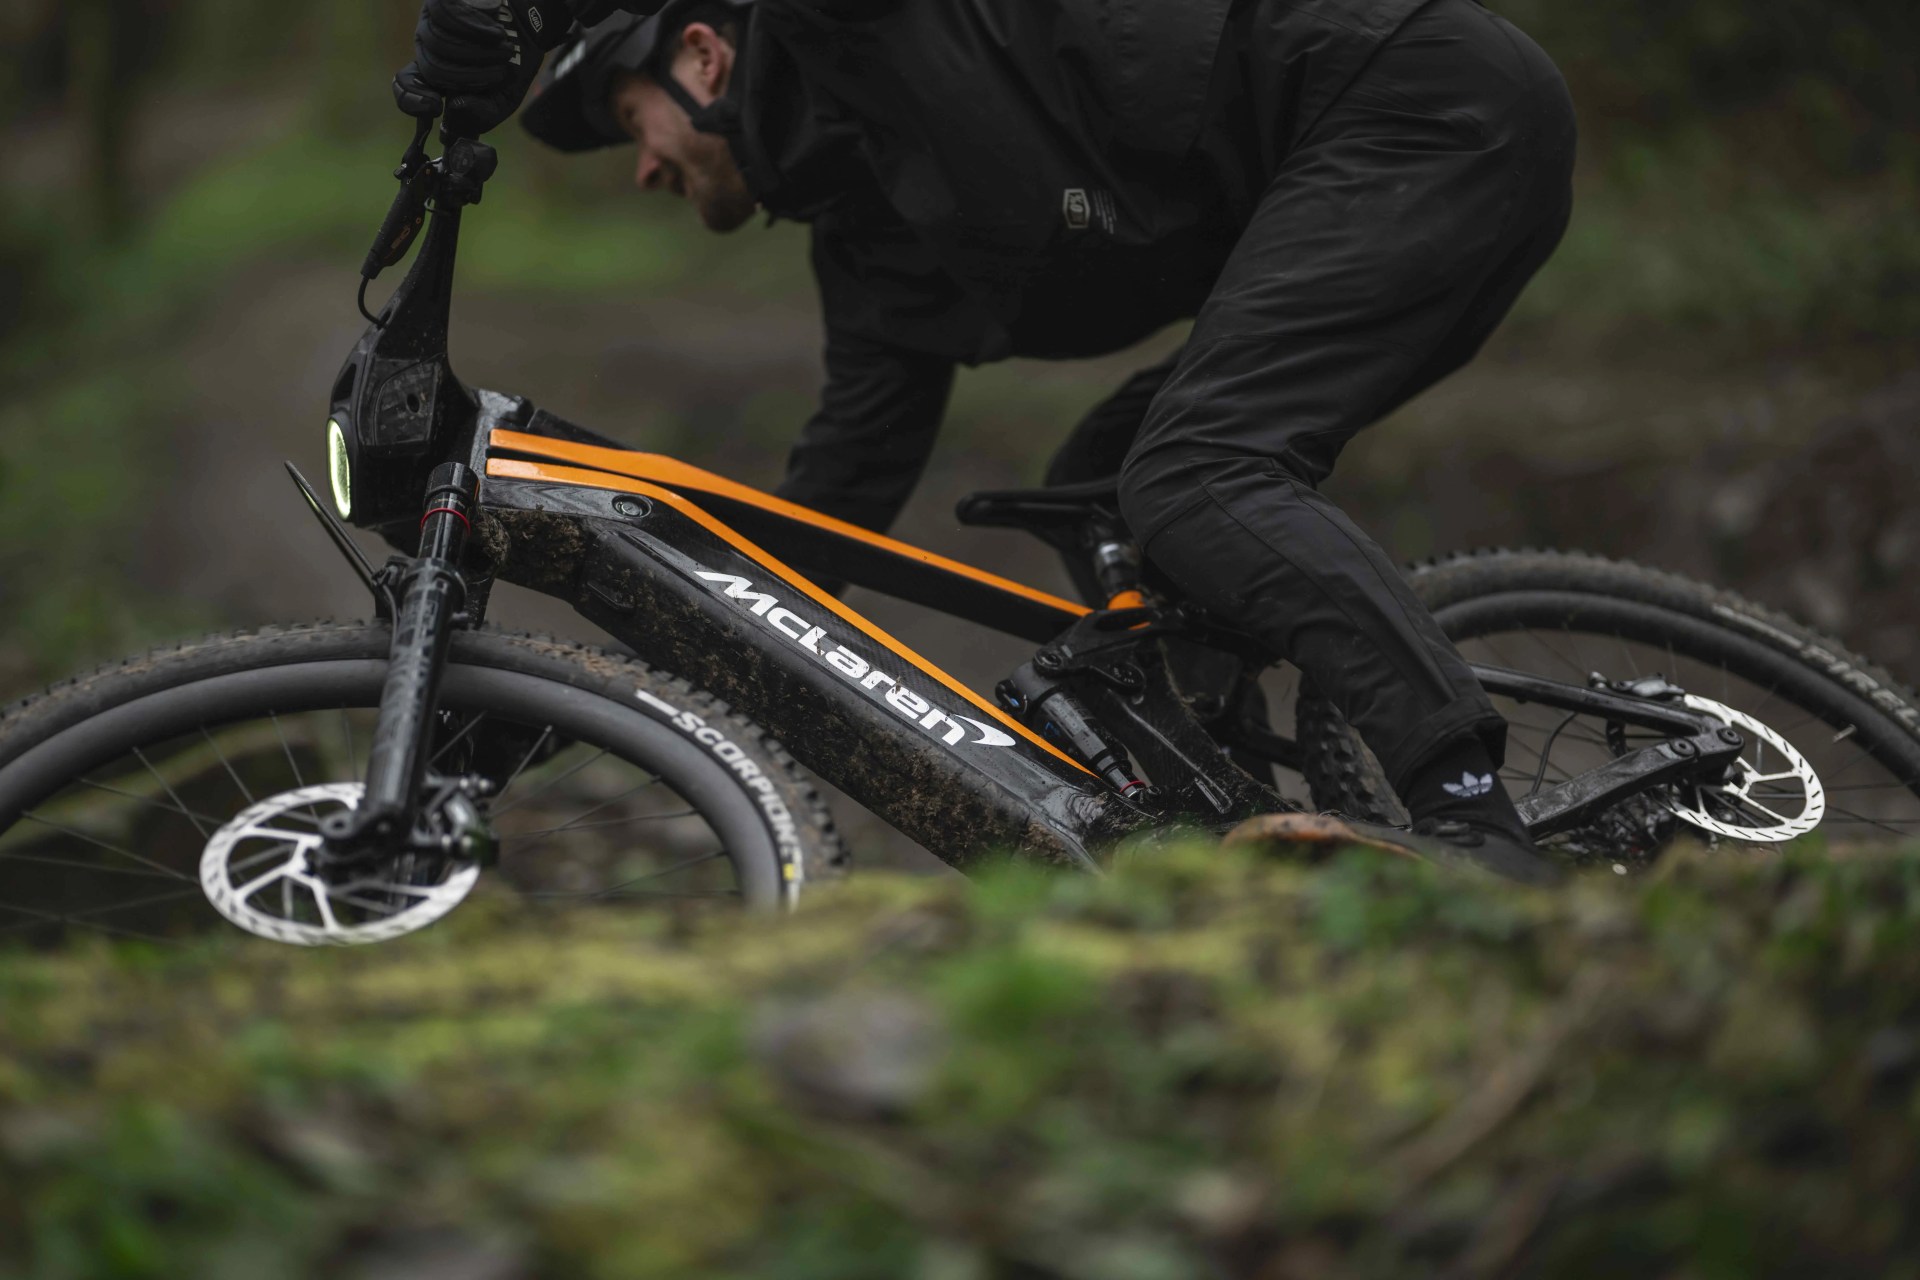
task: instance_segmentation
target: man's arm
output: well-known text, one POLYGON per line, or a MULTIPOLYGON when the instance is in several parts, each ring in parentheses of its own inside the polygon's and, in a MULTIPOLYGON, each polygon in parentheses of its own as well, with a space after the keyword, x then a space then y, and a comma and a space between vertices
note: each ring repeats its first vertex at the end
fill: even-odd
POLYGON ((891 526, 925 469, 945 413, 954 378, 954 363, 949 359, 889 345, 829 327, 826 351, 827 378, 819 409, 805 427, 791 455, 788 476, 775 492, 784 498, 869 529, 883 531, 891 526))

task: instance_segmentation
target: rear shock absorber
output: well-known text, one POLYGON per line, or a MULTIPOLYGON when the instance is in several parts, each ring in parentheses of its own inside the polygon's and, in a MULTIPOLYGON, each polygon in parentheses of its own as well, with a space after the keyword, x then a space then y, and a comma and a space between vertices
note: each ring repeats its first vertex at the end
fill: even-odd
POLYGON ((1152 789, 1137 777, 1127 753, 1061 684, 1041 675, 1031 661, 1018 668, 1010 678, 1001 682, 995 691, 999 701, 1026 724, 1071 753, 1128 800, 1144 800, 1152 789))
POLYGON ((1141 590, 1141 557, 1137 546, 1129 541, 1110 539, 1097 544, 1093 554, 1095 575, 1107 598, 1107 609, 1114 610, 1141 608, 1146 602, 1141 590))

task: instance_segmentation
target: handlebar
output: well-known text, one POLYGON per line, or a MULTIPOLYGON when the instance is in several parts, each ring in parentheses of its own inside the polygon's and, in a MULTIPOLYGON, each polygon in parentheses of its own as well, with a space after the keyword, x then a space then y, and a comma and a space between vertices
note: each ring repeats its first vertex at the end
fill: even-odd
POLYGON ((394 175, 402 185, 379 229, 361 268, 361 279, 368 283, 404 259, 423 226, 432 200, 442 209, 455 209, 481 203, 485 184, 498 169, 498 157, 495 149, 471 137, 442 135, 447 147, 440 158, 428 158, 425 147, 433 122, 429 117, 417 121, 415 135, 394 175))
POLYGON ((415 135, 394 174, 401 185, 361 266, 360 312, 375 326, 384 326, 383 319, 370 313, 365 302, 368 286, 387 269, 403 261, 423 228, 428 212, 452 212, 482 202, 485 184, 499 168, 496 149, 473 138, 441 132, 445 150, 439 158, 429 158, 425 148, 434 121, 429 117, 417 118, 415 135))

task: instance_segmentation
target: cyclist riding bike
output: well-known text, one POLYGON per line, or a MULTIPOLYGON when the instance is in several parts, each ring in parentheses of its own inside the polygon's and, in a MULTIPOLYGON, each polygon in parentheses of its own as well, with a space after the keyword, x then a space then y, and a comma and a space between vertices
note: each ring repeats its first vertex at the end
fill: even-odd
MULTIPOLYGON (((970 0, 677 0, 610 4, 602 0, 425 0, 414 62, 395 81, 402 108, 474 135, 503 125, 533 88, 544 52, 561 48, 523 122, 536 138, 567 152, 634 143, 639 186, 688 199, 711 230, 733 231, 757 212, 809 223, 827 334, 825 390, 793 453, 781 496, 876 530, 891 524, 927 463, 958 364, 1110 354, 1184 319, 1194 328, 1174 357, 1133 377, 1074 430, 1047 470, 1050 485, 1118 478, 1119 506, 1153 566, 1186 594, 1299 668, 1359 729, 1414 819, 1407 846, 1467 845, 1524 858, 1533 848, 1498 775, 1507 727, 1465 664, 1379 546, 1317 490, 1356 433, 1470 360, 1559 242, 1568 220, 1575 127, 1565 85, 1551 61, 1521 33, 1471 0, 970 0)), ((1338 824, 1303 823, 1280 834, 1325 839, 1351 834, 1338 824)))

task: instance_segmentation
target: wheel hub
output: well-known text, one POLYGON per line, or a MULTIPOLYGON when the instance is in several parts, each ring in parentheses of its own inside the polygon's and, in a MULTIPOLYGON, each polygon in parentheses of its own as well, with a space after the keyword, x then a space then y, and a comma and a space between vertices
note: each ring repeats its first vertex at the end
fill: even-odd
POLYGON ((441 919, 463 901, 478 879, 479 866, 469 860, 405 853, 344 872, 322 874, 318 856, 323 844, 322 824, 329 814, 357 809, 364 787, 358 783, 336 783, 301 788, 260 800, 213 833, 203 853, 199 875, 204 894, 218 912, 247 932, 282 943, 309 946, 365 945, 395 939, 441 919))

